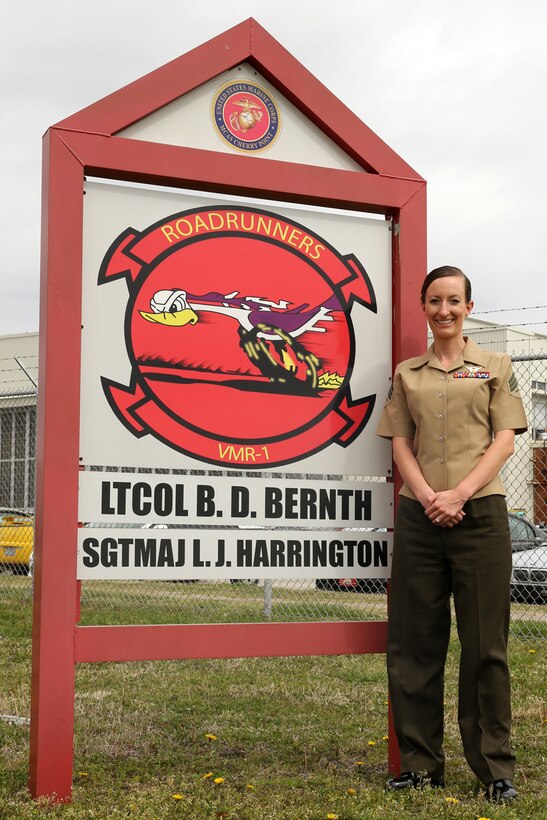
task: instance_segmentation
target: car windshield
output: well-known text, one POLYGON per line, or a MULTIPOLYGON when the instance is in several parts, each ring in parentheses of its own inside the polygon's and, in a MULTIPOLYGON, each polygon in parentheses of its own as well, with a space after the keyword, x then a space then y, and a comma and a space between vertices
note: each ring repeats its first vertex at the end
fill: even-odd
POLYGON ((529 522, 523 518, 509 516, 509 522, 512 546, 512 551, 520 551, 527 550, 537 545, 538 541, 538 534, 534 526, 529 522))

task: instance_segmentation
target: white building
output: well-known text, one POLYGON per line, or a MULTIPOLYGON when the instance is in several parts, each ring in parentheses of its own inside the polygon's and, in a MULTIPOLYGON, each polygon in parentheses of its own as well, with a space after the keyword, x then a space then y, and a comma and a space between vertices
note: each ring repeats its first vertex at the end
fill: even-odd
POLYGON ((0 506, 28 510, 32 510, 34 506, 36 415, 36 401, 38 374, 38 333, 27 333, 0 337, 0 506))

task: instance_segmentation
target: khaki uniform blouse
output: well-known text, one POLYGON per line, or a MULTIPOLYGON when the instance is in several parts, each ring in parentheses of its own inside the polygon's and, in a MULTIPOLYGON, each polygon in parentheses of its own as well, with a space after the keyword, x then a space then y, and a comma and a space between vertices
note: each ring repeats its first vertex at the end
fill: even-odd
MULTIPOLYGON (((512 372, 510 357, 506 354, 485 351, 467 338, 461 355, 448 372, 441 366, 431 346, 423 356, 406 360, 397 366, 392 386, 379 423, 377 434, 385 438, 404 437, 414 440, 414 452, 426 480, 435 492, 455 487, 476 465, 491 443, 493 434, 505 429, 513 429, 518 434, 526 431, 527 423, 517 381, 512 372)), ((474 494, 473 498, 496 494, 506 494, 500 477, 496 477, 474 494)), ((416 498, 410 489, 404 484, 400 494, 411 498, 416 498)))

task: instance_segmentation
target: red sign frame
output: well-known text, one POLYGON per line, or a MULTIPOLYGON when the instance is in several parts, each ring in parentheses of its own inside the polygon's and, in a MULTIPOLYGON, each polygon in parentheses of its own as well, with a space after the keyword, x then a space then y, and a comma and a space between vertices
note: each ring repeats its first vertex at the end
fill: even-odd
MULTIPOLYGON (((395 362, 422 351, 425 335, 423 316, 415 296, 426 269, 426 230, 425 181, 351 112, 252 18, 51 128, 44 137, 40 334, 35 561, 31 723, 30 791, 34 797, 49 795, 62 802, 70 799, 72 785, 75 665, 82 662, 296 655, 358 654, 385 652, 387 622, 291 623, 79 627, 79 584, 75 577, 78 505, 83 177, 90 176, 386 214, 393 219, 393 354, 395 362), (126 127, 245 60, 363 168, 363 173, 139 141, 115 136, 126 127)), ((391 768, 397 767, 394 741, 390 753, 391 768)))

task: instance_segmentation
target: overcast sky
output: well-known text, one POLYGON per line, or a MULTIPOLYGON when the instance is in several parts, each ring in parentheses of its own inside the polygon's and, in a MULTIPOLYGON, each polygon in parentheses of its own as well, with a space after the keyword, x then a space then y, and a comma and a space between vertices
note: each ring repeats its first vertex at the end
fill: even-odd
MULTIPOLYGON (((544 202, 547 188, 545 83, 547 79, 547 2, 540 0, 343 0, 246 0, 193 3, 176 0, 148 3, 141 0, 51 0, 4 4, 0 31, 1 165, 0 233, 0 335, 38 330, 41 137, 48 127, 251 16, 256 20, 428 181, 428 268, 448 263, 462 267, 474 282, 476 312, 547 305, 544 202)), ((488 313, 485 318, 502 322, 546 322, 547 307, 534 310, 488 313)), ((547 334, 547 323, 536 327, 547 334)))

